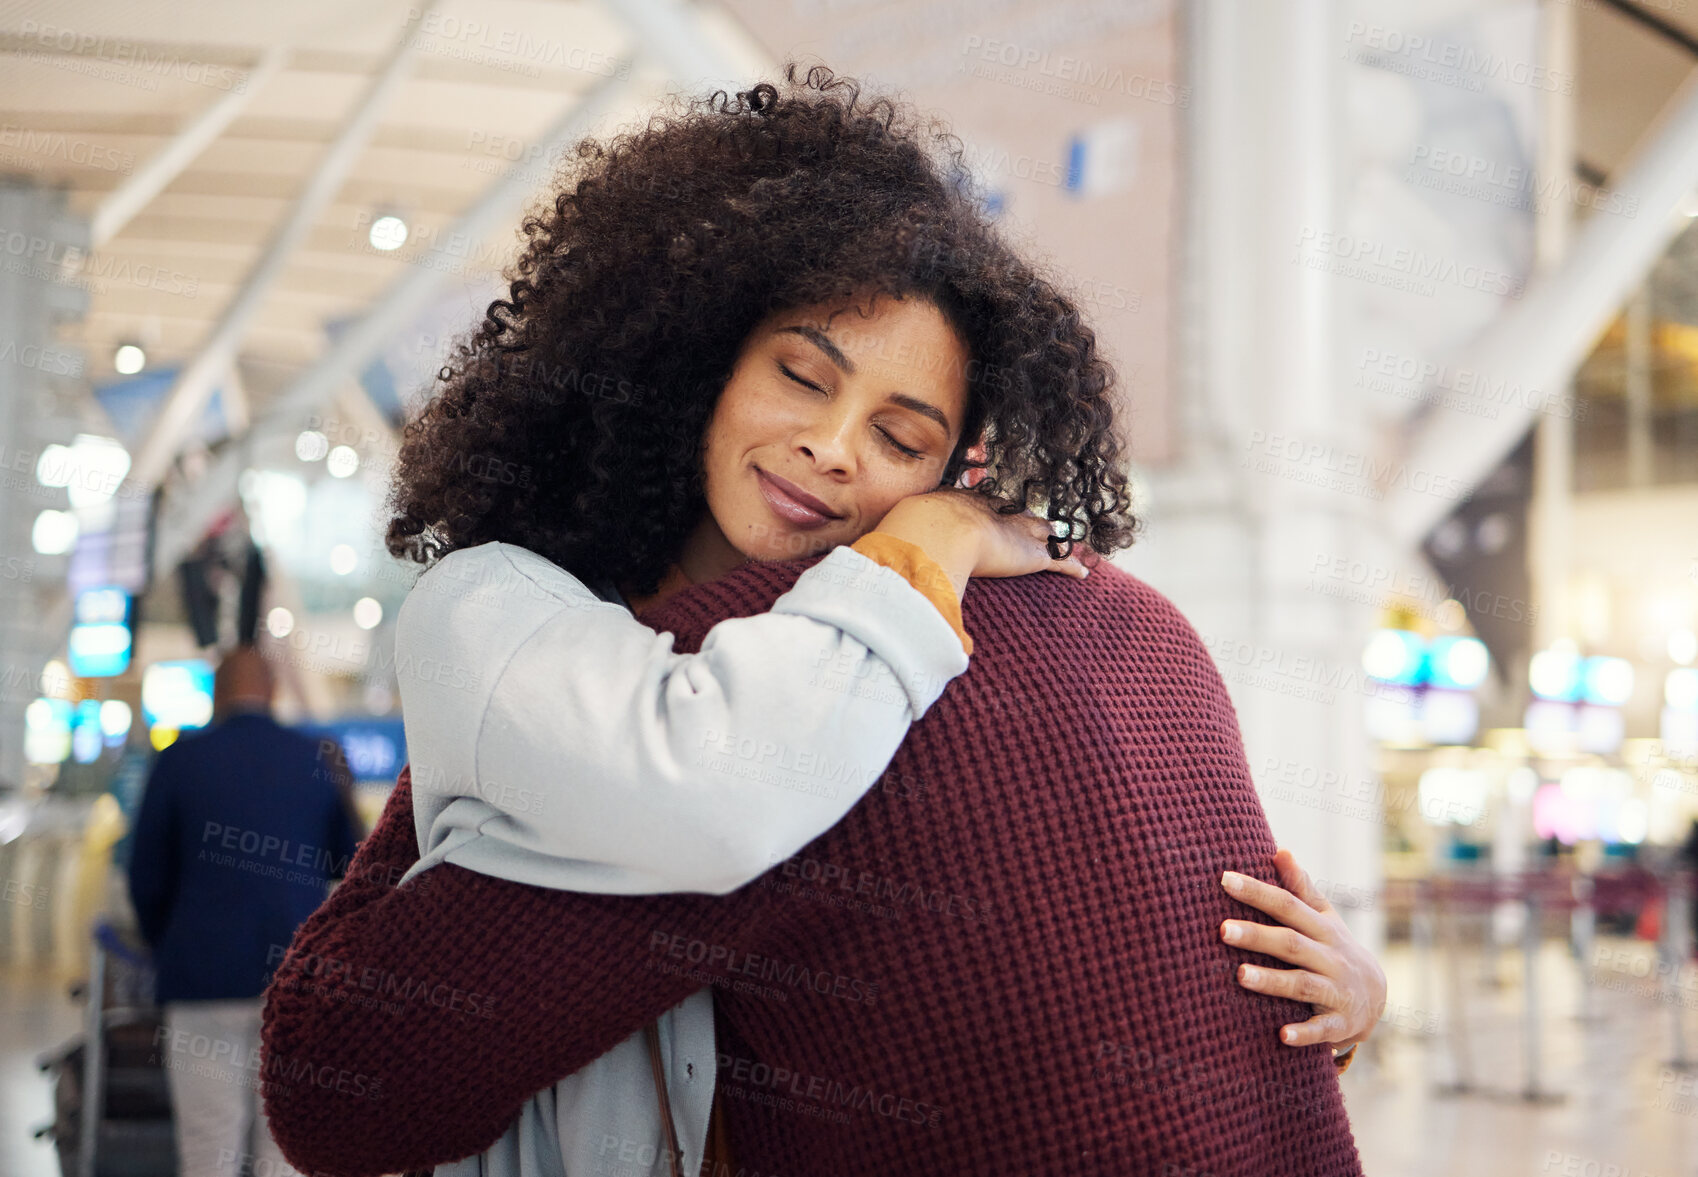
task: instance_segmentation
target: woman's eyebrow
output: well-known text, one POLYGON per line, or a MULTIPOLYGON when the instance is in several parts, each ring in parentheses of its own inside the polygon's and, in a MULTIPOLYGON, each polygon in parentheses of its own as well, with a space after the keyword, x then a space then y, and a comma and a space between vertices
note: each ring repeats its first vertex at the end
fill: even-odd
POLYGON ((832 341, 824 332, 812 326, 803 324, 783 327, 778 329, 778 333, 795 333, 809 340, 822 350, 833 363, 848 375, 856 374, 856 367, 832 341))
MULTIPOLYGON (((794 333, 806 338, 820 348, 834 364, 847 374, 852 375, 856 373, 855 365, 850 361, 825 333, 817 328, 804 324, 779 328, 777 333, 794 333)), ((948 433, 953 431, 946 415, 935 406, 921 399, 900 393, 894 393, 889 397, 893 403, 919 413, 935 421, 948 433)))
POLYGON ((952 428, 945 414, 935 406, 923 400, 901 393, 892 393, 889 399, 896 404, 921 414, 937 422, 944 430, 946 434, 952 433, 952 428))

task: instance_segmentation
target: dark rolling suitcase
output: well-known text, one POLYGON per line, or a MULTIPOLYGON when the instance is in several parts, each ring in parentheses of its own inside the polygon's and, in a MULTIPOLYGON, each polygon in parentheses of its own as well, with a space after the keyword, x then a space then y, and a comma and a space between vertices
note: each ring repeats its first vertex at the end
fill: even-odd
POLYGON ((34 1133, 54 1140, 63 1177, 176 1177, 176 1157, 168 1082, 157 1044, 163 1016, 152 1000, 152 972, 144 950, 130 943, 112 926, 103 922, 96 926, 88 982, 73 988, 73 997, 80 992, 87 1002, 84 1032, 37 1059, 38 1068, 53 1078, 55 1119, 34 1133))

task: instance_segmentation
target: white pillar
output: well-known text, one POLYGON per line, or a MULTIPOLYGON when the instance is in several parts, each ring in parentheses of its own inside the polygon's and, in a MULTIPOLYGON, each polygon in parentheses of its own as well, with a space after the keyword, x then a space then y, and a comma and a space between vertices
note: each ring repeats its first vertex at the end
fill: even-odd
POLYGON ((44 508, 67 506, 63 491, 50 492, 36 483, 36 461, 47 442, 68 442, 74 425, 60 408, 85 392, 76 387, 85 358, 56 341, 58 321, 82 317, 89 295, 74 277, 88 243, 88 224, 68 211, 64 191, 0 181, 0 222, 11 234, 13 265, 0 267, 0 450, 10 476, 0 488, 0 789, 23 785, 26 774, 23 746, 25 708, 38 691, 38 675, 65 638, 65 627, 43 628, 39 621, 47 602, 64 597, 64 558, 36 555, 31 538, 35 518, 44 508))
MULTIPOLYGON (((1366 606, 1313 590, 1311 576, 1316 559, 1364 556, 1371 500, 1298 478, 1257 472, 1256 440, 1279 435, 1344 452, 1366 452, 1361 412, 1343 379, 1337 278, 1302 264, 1298 246, 1306 233, 1338 229, 1343 96, 1340 48, 1343 27, 1332 0, 1294 0, 1266 5, 1202 0, 1185 8, 1193 90, 1185 245, 1181 398, 1184 459, 1174 468, 1152 472, 1149 535, 1123 562, 1173 598, 1210 644, 1237 707, 1250 763, 1276 838, 1341 899, 1378 890, 1382 835, 1381 807, 1363 727, 1361 652, 1371 617, 1366 606)), ((1383 929, 1377 905, 1346 913, 1357 935, 1377 946, 1383 929)))
MULTIPOLYGON (((1569 414, 1545 413, 1538 420, 1534 442, 1533 496, 1530 505, 1530 586, 1541 611, 1533 634, 1536 648, 1545 648, 1555 640, 1573 636, 1570 596, 1572 570, 1574 423, 1569 414)), ((1551 91, 1541 95, 1539 140, 1536 154, 1542 179, 1559 185, 1551 190, 1561 193, 1575 169, 1575 97, 1551 91)), ((1572 205, 1568 199, 1554 199, 1538 203, 1535 216, 1536 274, 1542 277, 1555 272, 1568 252, 1573 231, 1572 205)), ((1573 76, 1576 63, 1574 6, 1545 0, 1540 9, 1541 52, 1553 76, 1573 76)), ((1573 392, 1571 370, 1561 375, 1565 392, 1573 392)), ((1514 668, 1519 681, 1526 668, 1514 668)))

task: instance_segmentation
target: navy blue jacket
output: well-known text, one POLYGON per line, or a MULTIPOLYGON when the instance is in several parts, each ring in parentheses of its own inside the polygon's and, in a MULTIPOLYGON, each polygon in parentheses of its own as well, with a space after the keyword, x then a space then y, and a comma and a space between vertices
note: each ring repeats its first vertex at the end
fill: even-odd
POLYGON ((130 892, 141 932, 154 951, 157 1002, 259 998, 297 928, 327 897, 329 879, 343 876, 363 831, 356 831, 345 759, 338 744, 285 729, 266 713, 237 710, 204 731, 188 733, 162 751, 153 766, 136 821, 129 876, 130 892))

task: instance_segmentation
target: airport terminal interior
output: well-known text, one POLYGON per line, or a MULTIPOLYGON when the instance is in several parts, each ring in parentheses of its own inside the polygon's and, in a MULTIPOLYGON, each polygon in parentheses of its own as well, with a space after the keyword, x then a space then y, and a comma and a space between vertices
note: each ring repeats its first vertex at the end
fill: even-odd
MULTIPOLYGON (((214 725, 214 673, 232 645, 250 640, 272 672, 276 722, 341 749, 349 808, 370 829, 409 759, 394 625, 420 569, 385 550, 389 486, 403 437, 455 346, 506 290, 523 216, 552 200, 555 171, 573 143, 639 124, 671 96, 742 90, 794 60, 820 62, 947 120, 985 212, 1071 296, 1115 369, 1142 534, 1112 560, 1171 599, 1196 630, 1228 689, 1269 826, 1385 968, 1388 1005, 1339 1084, 1370 1177, 1676 1177, 1698 1161, 1698 7, 1683 0, 657 0, 3 0, 0 4, 0 1005, 0 1175, 23 1177, 177 1174, 170 1111, 122 1120, 124 1059, 110 1024, 150 1005, 150 963, 127 882, 138 816, 159 753, 214 725)), ((531 478, 490 455, 485 479, 531 478)), ((602 398, 642 394, 591 372, 602 398)))

